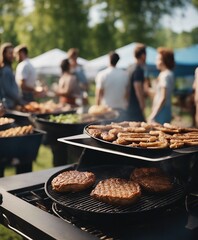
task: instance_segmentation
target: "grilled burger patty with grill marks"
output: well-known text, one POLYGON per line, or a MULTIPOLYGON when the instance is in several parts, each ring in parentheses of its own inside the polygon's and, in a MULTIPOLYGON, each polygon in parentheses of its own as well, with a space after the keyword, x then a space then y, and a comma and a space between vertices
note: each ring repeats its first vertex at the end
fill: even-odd
POLYGON ((135 203, 140 198, 141 194, 141 190, 139 184, 133 181, 128 181, 124 179, 116 178, 111 178, 104 180, 100 181, 92 191, 90 195, 94 198, 102 202, 108 203, 114 205, 129 205, 135 203))
POLYGON ((161 169, 157 168, 136 168, 132 173, 130 177, 130 179, 135 181, 138 182, 143 189, 149 192, 157 193, 170 191, 173 187, 173 185, 169 177, 165 175, 163 171, 161 169))
POLYGON ((80 172, 76 170, 72 170, 70 171, 66 171, 61 173, 53 179, 51 183, 52 187, 52 189, 57 191, 60 192, 76 192, 84 190, 91 186, 95 183, 95 178, 96 180, 94 173, 90 172, 80 172))

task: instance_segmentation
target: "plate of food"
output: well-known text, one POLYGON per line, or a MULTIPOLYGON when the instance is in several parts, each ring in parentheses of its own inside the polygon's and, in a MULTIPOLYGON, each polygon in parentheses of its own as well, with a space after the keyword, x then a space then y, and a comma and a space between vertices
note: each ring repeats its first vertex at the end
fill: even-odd
POLYGON ((11 127, 11 125, 12 127, 15 121, 13 118, 7 117, 0 117, 0 131, 11 127))
POLYGON ((36 114, 54 113, 58 112, 67 111, 71 110, 71 106, 68 104, 64 105, 59 103, 55 103, 53 100, 49 100, 44 102, 39 103, 34 101, 28 103, 22 106, 17 106, 15 110, 12 111, 16 114, 36 114))
POLYGON ((107 124, 90 124, 84 128, 84 132, 92 138, 103 145, 112 149, 118 151, 149 157, 166 156, 171 154, 173 150, 184 148, 192 147, 193 146, 198 148, 198 129, 192 128, 185 128, 177 127, 167 123, 163 125, 156 123, 150 124, 143 122, 135 122, 126 121, 122 122, 119 122, 107 124))

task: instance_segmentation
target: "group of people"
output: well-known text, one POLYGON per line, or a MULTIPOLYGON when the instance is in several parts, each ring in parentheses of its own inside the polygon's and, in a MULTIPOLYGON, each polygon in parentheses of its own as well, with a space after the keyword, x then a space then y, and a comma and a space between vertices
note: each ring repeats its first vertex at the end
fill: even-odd
POLYGON ((41 92, 36 90, 36 74, 35 70, 30 62, 28 55, 28 48, 24 45, 19 45, 15 47, 10 43, 5 43, 1 45, 0 54, 0 99, 3 103, 6 108, 10 109, 14 109, 18 105, 23 105, 27 102, 33 101, 38 94, 41 92), (17 62, 18 62, 15 75, 14 75, 12 67, 14 59, 15 57, 17 62))
MULTIPOLYGON (((5 43, 1 45, 0 52, 0 104, 5 109, 15 109, 18 104, 22 106, 30 102, 35 101, 37 97, 46 97, 47 89, 41 89, 37 87, 37 79, 36 72, 28 56, 28 49, 26 45, 21 44, 15 47, 10 43, 5 43), (14 72, 13 65, 15 59, 17 62, 16 68, 14 72)), ((76 107, 87 103, 87 95, 88 85, 87 80, 81 66, 77 62, 79 51, 77 48, 71 48, 67 53, 67 58, 63 60, 60 66, 62 73, 58 83, 58 87, 55 91, 56 97, 57 95, 60 103, 64 104, 69 104, 76 107)), ((54 166, 66 164, 66 157, 64 154, 65 150, 64 145, 61 152, 58 143, 51 147, 53 155, 53 162, 54 166)), ((31 171, 32 167, 32 159, 27 159, 17 158, 16 171, 17 174, 31 171)), ((14 159, 4 158, 0 159, 1 165, 0 172, 0 176, 3 176, 5 166, 14 159)))
MULTIPOLYGON (((163 124, 171 122, 172 118, 172 104, 171 100, 175 82, 173 70, 175 65, 173 50, 161 46, 157 50, 156 67, 160 71, 155 83, 152 87, 149 80, 146 75, 146 45, 138 43, 134 49, 133 55, 135 62, 125 70, 116 67, 120 58, 118 54, 113 51, 109 53, 109 66, 97 74, 95 80, 95 101, 96 105, 105 105, 119 111, 120 115, 119 120, 124 121, 143 121, 151 123, 155 122, 163 124), (146 97, 150 97, 152 100, 151 113, 146 117, 145 111, 145 105, 146 97)), ((10 43, 4 43, 0 49, 0 100, 7 109, 14 109, 18 104, 22 105, 35 100, 35 97, 41 96, 41 90, 37 91, 36 83, 37 79, 35 70, 30 61, 28 54, 28 48, 24 45, 19 45, 15 47, 10 43), (15 57, 18 63, 14 75, 12 65, 15 57)), ((67 57, 62 61, 60 66, 62 73, 58 82, 57 87, 54 91, 61 104, 69 104, 73 106, 80 106, 88 104, 87 94, 88 90, 88 82, 82 67, 77 61, 80 51, 76 48, 70 48, 67 53, 67 57)), ((198 90, 195 93, 195 102, 197 105, 196 121, 198 126, 198 90)), ((198 89, 198 69, 197 67, 196 74, 195 89, 198 89)), ((25 168, 20 168, 17 173, 28 171, 30 165, 25 168)), ((52 149, 55 156, 61 157, 56 154, 56 150, 52 149)), ((42 96, 45 96, 46 91, 42 91, 42 96)), ((64 156, 61 161, 64 165, 64 156)), ((54 161, 60 163, 60 159, 54 161)))
MULTIPOLYGON (((171 121, 171 97, 174 86, 174 76, 173 72, 174 64, 174 54, 172 50, 161 47, 158 50, 156 65, 160 72, 157 80, 156 89, 153 90, 145 79, 146 47, 144 44, 137 44, 134 50, 135 63, 128 68, 127 71, 117 68, 116 66, 120 58, 116 52, 109 52, 109 67, 103 70, 98 73, 95 80, 96 84, 95 97, 96 105, 106 105, 110 107, 118 109, 123 120, 157 122, 162 123, 171 121), (152 110, 150 115, 146 120, 145 113, 145 96, 151 96, 153 100, 152 110)), ((41 93, 37 91, 36 84, 36 75, 35 70, 28 57, 28 48, 24 45, 20 45, 14 48, 11 43, 6 43, 1 46, 0 67, 0 98, 4 105, 10 109, 14 108, 17 104, 22 105, 33 100, 41 93), (18 63, 16 70, 15 77, 12 68, 12 64, 14 60, 14 55, 18 63)), ((62 74, 59 79, 58 86, 55 90, 56 95, 59 96, 59 102, 65 104, 70 104, 76 106, 82 105, 87 103, 88 82, 82 68, 77 62, 79 52, 77 48, 71 48, 67 53, 67 58, 61 62, 61 66, 62 74)))
POLYGON ((174 59, 174 54, 172 50, 164 47, 158 47, 157 52, 156 67, 160 72, 154 89, 150 87, 148 80, 145 75, 146 51, 146 46, 140 43, 135 46, 134 53, 135 63, 130 66, 127 71, 117 68, 116 65, 119 60, 119 55, 115 52, 109 52, 109 66, 107 69, 100 71, 97 75, 95 80, 96 84, 96 104, 102 104, 110 106, 110 107, 120 109, 120 113, 122 116, 122 120, 139 121, 157 122, 162 124, 166 122, 170 122, 172 117, 171 106, 171 98, 174 87, 174 78, 173 69, 175 64, 174 59), (145 116, 145 96, 149 96, 153 99, 151 112, 147 119, 145 116))
MULTIPOLYGON (((23 105, 31 101, 35 101, 36 97, 44 97, 47 92, 47 89, 41 89, 37 87, 37 79, 36 72, 28 56, 28 47, 22 44, 15 47, 10 43, 5 43, 1 45, 0 52, 0 100, 7 109, 14 109, 18 105, 23 105), (13 64, 15 58, 18 63, 14 75, 13 64)), ((68 58, 63 60, 60 67, 62 71, 62 74, 59 80, 58 87, 55 92, 58 97, 59 95, 59 102, 64 104, 67 103, 73 105, 78 105, 85 104, 87 100, 87 94, 88 85, 87 80, 81 66, 77 63, 78 53, 79 52, 77 48, 71 48, 68 52, 68 58)))

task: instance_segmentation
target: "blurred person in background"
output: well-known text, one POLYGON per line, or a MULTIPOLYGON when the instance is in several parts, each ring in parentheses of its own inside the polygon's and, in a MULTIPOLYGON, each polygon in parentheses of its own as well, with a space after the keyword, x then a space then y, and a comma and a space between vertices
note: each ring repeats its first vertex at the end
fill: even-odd
POLYGON ((16 68, 16 73, 15 78, 16 76, 16 81, 22 94, 23 99, 27 102, 35 101, 35 97, 44 97, 45 95, 45 91, 41 86, 40 88, 36 87, 36 72, 33 66, 30 61, 29 57, 28 56, 28 47, 22 44, 15 47, 14 51, 16 59, 18 62, 18 64, 16 68))
MULTIPOLYGON (((14 58, 13 51, 14 49, 12 44, 10 43, 5 43, 1 45, 0 54, 0 97, 5 107, 9 109, 14 109, 16 105, 22 105, 25 103, 24 102, 20 96, 19 91, 14 75, 12 71, 12 65, 14 58)), ((20 159, 17 159, 16 169, 16 173, 18 174, 32 171, 32 159, 29 159, 21 157, 20 159)), ((7 164, 9 164, 12 160, 12 158, 5 157, 0 159, 0 177, 4 176, 4 170, 7 164)))
POLYGON ((152 108, 150 116, 148 118, 148 122, 156 122, 162 124, 166 123, 170 123, 172 118, 172 110, 171 106, 172 106, 171 100, 172 94, 174 87, 174 82, 175 84, 173 69, 175 65, 174 56, 174 54, 172 50, 164 47, 159 47, 157 50, 156 68, 161 72, 159 73, 156 85, 156 89, 154 89, 152 108))
POLYGON ((195 70, 195 72, 194 77, 195 77, 193 85, 194 93, 195 110, 195 126, 198 127, 198 66, 195 70))
POLYGON ((135 48, 134 51, 135 63, 130 66, 129 65, 128 72, 129 77, 128 96, 129 102, 127 112, 127 116, 128 120, 133 121, 145 121, 144 112, 145 105, 144 84, 145 77, 144 74, 144 69, 146 61, 146 47, 144 44, 138 43, 135 48))
POLYGON ((61 67, 62 75, 59 80, 58 86, 57 90, 55 90, 56 93, 59 97, 59 102, 63 104, 69 104, 74 106, 78 105, 77 101, 78 99, 82 99, 82 92, 78 82, 77 78, 75 74, 71 72, 71 67, 69 59, 64 59, 61 63, 61 67))
POLYGON ((125 112, 128 104, 127 97, 128 76, 126 72, 123 70, 116 67, 117 64, 120 58, 118 54, 115 52, 110 52, 109 55, 109 67, 103 70, 98 73, 95 80, 96 84, 95 96, 96 98, 95 100, 97 105, 105 105, 110 107, 114 109, 118 109, 120 112, 121 118, 125 116, 125 112))
POLYGON ((10 43, 3 43, 0 49, 0 97, 2 101, 6 108, 10 109, 14 109, 17 105, 23 105, 24 103, 21 97, 20 96, 19 90, 12 70, 12 65, 14 58, 13 51, 14 49, 12 44, 10 43))
POLYGON ((79 83, 83 96, 83 104, 86 105, 88 104, 88 93, 87 95, 88 89, 88 82, 83 69, 81 65, 77 62, 79 55, 79 49, 75 48, 70 48, 67 53, 67 57, 68 57, 70 65, 70 69, 71 73, 75 74, 79 83))

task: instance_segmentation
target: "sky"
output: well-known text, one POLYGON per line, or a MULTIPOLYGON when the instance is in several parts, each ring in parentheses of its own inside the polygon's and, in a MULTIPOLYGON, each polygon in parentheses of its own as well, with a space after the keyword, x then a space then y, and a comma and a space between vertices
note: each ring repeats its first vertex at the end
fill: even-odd
POLYGON ((161 21, 164 27, 171 27, 171 29, 175 32, 179 33, 183 31, 191 31, 193 28, 198 27, 198 11, 194 6, 188 5, 185 9, 177 8, 174 12, 172 17, 167 15, 163 17, 161 21))
MULTIPOLYGON (((177 8, 174 12, 172 16, 167 16, 169 15, 164 16, 161 20, 162 25, 171 29, 175 32, 180 33, 183 31, 187 31, 188 32, 192 30, 193 28, 198 27, 198 11, 194 6, 188 5, 185 9, 177 8)), ((93 25, 98 22, 100 21, 100 17, 99 12, 100 7, 99 6, 95 6, 91 8, 90 16, 91 18, 91 25, 93 25)), ((25 6, 25 10, 27 13, 31 11, 33 7, 33 0, 24 0, 25 6)))

